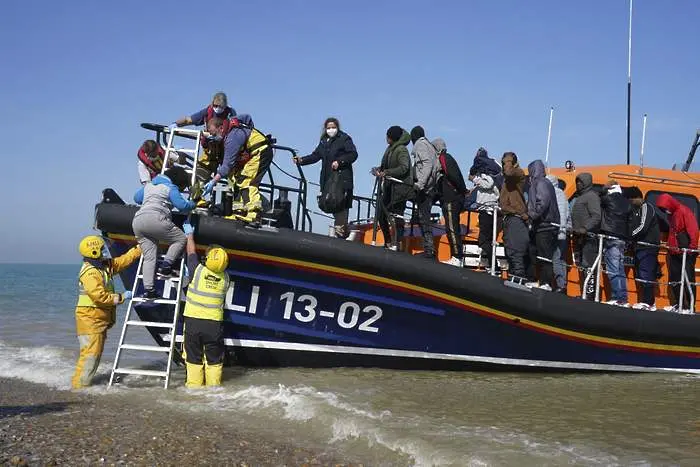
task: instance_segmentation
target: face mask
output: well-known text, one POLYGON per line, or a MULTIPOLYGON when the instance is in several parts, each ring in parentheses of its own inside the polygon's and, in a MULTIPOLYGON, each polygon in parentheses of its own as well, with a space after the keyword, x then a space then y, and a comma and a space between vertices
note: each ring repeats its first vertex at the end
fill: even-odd
POLYGON ((336 129, 338 128, 329 128, 327 129, 326 130, 326 134, 331 138, 335 136, 336 136, 338 130, 336 129))
POLYGON ((207 140, 214 142, 222 141, 223 139, 224 138, 220 135, 209 135, 207 138, 207 140))
POLYGON ((220 106, 214 106, 213 109, 216 114, 220 114, 224 112, 225 108, 220 106))

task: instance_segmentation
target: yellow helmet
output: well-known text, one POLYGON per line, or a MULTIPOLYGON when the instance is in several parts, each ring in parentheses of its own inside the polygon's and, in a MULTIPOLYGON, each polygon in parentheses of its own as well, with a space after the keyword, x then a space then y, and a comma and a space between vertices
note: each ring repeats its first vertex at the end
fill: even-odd
POLYGON ((94 235, 90 235, 83 238, 79 245, 79 251, 82 256, 86 258, 99 259, 103 257, 103 250, 105 243, 103 239, 99 236, 94 235))
POLYGON ((228 256, 226 251, 221 247, 215 246, 208 249, 205 262, 205 266, 210 270, 217 273, 220 273, 225 271, 228 265, 228 256))

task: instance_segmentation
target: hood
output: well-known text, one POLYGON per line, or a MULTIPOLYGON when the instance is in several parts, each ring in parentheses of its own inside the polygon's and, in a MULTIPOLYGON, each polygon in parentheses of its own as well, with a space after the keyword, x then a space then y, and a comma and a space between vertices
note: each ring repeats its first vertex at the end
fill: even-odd
POLYGON ((555 188, 559 188, 559 180, 557 176, 551 174, 546 176, 546 179, 552 183, 552 184, 555 188))
POLYGON ((408 146, 408 145, 411 141, 411 136, 405 129, 398 141, 393 144, 399 144, 404 146, 408 146))
POLYGON ((658 198, 656 202, 657 207, 661 209, 666 210, 673 213, 680 207, 680 202, 678 201, 670 195, 666 193, 662 193, 658 198))
POLYGON ((445 141, 441 138, 437 138, 432 141, 432 144, 435 148, 438 153, 438 154, 444 151, 446 151, 446 145, 445 141))
POLYGON ((152 179, 151 184, 156 185, 165 184, 172 185, 173 183, 170 178, 164 175, 160 174, 158 175, 152 179))
POLYGON ((582 173, 578 175, 577 174, 576 181, 580 181, 583 185, 583 189, 579 191, 582 193, 592 188, 593 184, 592 174, 588 173, 582 173))
POLYGON ((528 174, 531 179, 537 179, 545 177, 545 167, 542 161, 538 159, 532 162, 528 166, 528 174))
POLYGON ((252 127, 254 127, 254 124, 252 118, 249 114, 241 114, 236 117, 239 121, 245 125, 252 127))

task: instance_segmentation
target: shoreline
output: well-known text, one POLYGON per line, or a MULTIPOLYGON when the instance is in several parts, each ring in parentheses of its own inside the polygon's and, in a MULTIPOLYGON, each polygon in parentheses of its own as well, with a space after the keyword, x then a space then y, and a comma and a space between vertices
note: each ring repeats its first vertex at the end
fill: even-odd
POLYGON ((233 420, 230 425, 209 419, 203 413, 184 413, 164 408, 156 408, 126 394, 107 397, 78 391, 60 390, 14 378, 0 378, 0 465, 186 465, 225 465, 246 466, 253 465, 360 466, 364 464, 339 461, 333 452, 320 452, 286 443, 285 440, 271 440, 246 431, 233 420))

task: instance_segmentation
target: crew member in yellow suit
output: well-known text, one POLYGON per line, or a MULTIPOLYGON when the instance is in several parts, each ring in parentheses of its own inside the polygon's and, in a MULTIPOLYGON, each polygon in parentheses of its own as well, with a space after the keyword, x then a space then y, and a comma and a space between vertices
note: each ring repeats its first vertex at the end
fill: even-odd
POLYGON ((211 193, 215 184, 225 177, 229 177, 229 185, 234 187, 234 203, 233 208, 234 214, 230 218, 253 224, 259 223, 262 209, 262 201, 259 186, 273 159, 273 152, 272 141, 264 134, 255 127, 251 116, 247 114, 242 114, 225 123, 223 119, 215 117, 207 121, 209 137, 212 145, 218 144, 223 146, 223 161, 211 181, 205 186, 204 195, 211 193))
POLYGON ((104 239, 94 235, 83 238, 79 245, 79 251, 83 258, 83 263, 79 275, 79 294, 75 312, 77 336, 79 341, 80 351, 72 381, 72 387, 77 389, 89 386, 98 367, 104 347, 107 330, 114 325, 116 318, 116 306, 131 298, 131 291, 120 294, 114 292, 113 276, 126 268, 141 256, 141 249, 137 246, 132 248, 123 255, 110 260, 104 239))
POLYGON ((229 277, 226 271, 228 264, 228 254, 222 247, 212 246, 207 249, 204 264, 200 264, 197 255, 193 227, 186 221, 182 228, 187 236, 187 260, 189 281, 184 312, 184 339, 186 370, 186 387, 217 386, 221 385, 225 349, 223 337, 223 308, 226 294, 229 287, 229 277))

